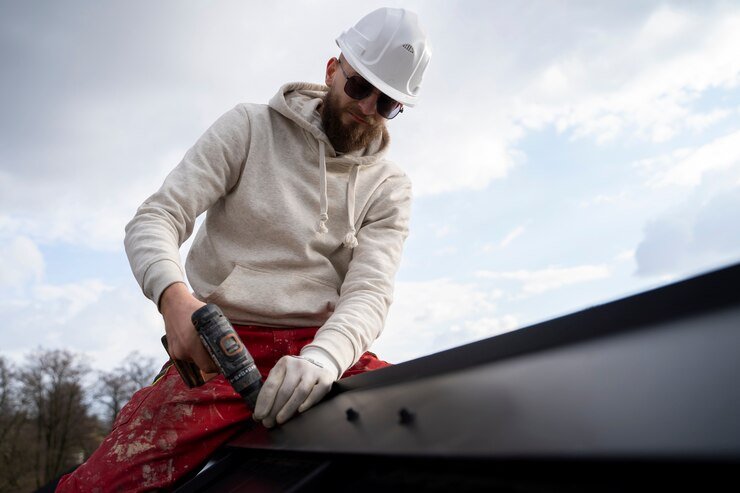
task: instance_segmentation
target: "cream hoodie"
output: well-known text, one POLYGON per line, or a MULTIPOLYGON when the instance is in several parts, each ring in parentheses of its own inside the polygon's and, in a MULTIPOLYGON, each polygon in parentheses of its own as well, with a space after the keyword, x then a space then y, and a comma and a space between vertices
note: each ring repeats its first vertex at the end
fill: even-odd
POLYGON ((284 85, 268 105, 240 104, 219 118, 186 154, 180 164, 169 174, 161 188, 144 202, 126 228, 125 247, 134 274, 145 295, 157 303, 166 286, 185 279, 178 248, 192 233, 196 217, 207 210, 206 218, 196 236, 186 262, 187 277, 197 299, 218 304, 233 323, 281 327, 321 327, 307 351, 322 349, 336 361, 341 373, 354 364, 381 332, 392 297, 393 282, 408 229, 411 192, 409 180, 398 167, 383 158, 388 142, 382 138, 357 155, 337 155, 321 127, 318 109, 327 87, 303 82, 284 85))

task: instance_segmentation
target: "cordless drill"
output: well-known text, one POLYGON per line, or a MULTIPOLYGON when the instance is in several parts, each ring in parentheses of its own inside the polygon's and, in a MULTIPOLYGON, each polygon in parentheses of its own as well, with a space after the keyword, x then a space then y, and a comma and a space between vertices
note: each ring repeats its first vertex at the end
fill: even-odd
MULTIPOLYGON (((208 351, 213 361, 238 394, 242 396, 250 410, 254 410, 256 400, 262 385, 261 376, 251 355, 228 320, 217 305, 209 303, 199 309, 192 314, 192 322, 201 340, 208 351)), ((194 363, 171 358, 180 375, 189 388, 197 387, 206 383, 200 370, 194 363)), ((166 336, 162 336, 162 342, 169 355, 166 336)))

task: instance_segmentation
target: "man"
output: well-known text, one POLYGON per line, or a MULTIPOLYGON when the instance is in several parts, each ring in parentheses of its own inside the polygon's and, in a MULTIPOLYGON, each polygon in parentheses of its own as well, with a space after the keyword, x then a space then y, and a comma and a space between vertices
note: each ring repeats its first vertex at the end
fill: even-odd
MULTIPOLYGON (((204 373, 217 371, 191 324, 191 314, 209 301, 220 306, 248 347, 265 379, 252 418, 269 429, 318 403, 338 378, 388 365, 366 350, 382 330, 408 225, 411 195, 409 179, 384 156, 390 141, 385 122, 416 103, 422 76, 431 54, 415 14, 401 9, 380 9, 370 13, 336 39, 342 54, 327 61, 325 86, 306 83, 285 84, 268 105, 241 104, 222 116, 194 145, 156 193, 146 200, 127 227, 125 243, 132 269, 146 296, 159 305, 172 357, 195 362, 204 373), (208 212, 192 246, 185 265, 193 293, 185 286, 178 248, 191 235, 197 215, 208 212)), ((204 386, 189 390, 169 363, 152 386, 140 390, 121 412, 108 438, 88 461, 60 482, 58 491, 136 491, 168 487, 203 463, 216 448, 236 433, 250 412, 222 375, 211 379, 204 386)))

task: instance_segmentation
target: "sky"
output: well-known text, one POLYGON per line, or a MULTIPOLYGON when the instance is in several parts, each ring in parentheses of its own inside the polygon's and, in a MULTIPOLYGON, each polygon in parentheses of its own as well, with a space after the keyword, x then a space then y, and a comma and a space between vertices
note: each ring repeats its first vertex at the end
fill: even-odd
POLYGON ((326 61, 339 53, 334 38, 376 7, 397 5, 417 12, 431 40, 433 56, 423 82, 420 103, 389 123, 392 140, 389 156, 413 179, 415 199, 411 226, 385 331, 371 348, 384 359, 397 363, 506 332, 653 288, 740 261, 740 19, 740 2, 548 1, 310 1, 23 1, 0 0, 0 305, 0 355, 19 362, 33 349, 67 349, 85 355, 93 369, 110 370, 133 350, 163 361, 161 317, 133 279, 123 248, 124 225, 213 120, 240 102, 266 103, 284 82, 322 82, 326 61))

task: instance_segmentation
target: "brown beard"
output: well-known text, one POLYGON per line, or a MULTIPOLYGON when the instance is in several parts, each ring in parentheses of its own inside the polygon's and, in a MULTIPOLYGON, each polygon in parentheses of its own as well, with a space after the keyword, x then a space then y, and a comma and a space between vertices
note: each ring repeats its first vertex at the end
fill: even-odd
MULTIPOLYGON (((384 123, 379 116, 373 118, 364 116, 368 123, 364 124, 354 121, 346 125, 342 122, 341 117, 344 110, 338 105, 338 99, 334 93, 334 88, 331 88, 324 99, 321 114, 321 118, 324 131, 335 150, 344 153, 364 149, 372 142, 380 137, 386 131, 384 123)), ((355 113, 360 115, 363 113, 358 109, 355 113)))

